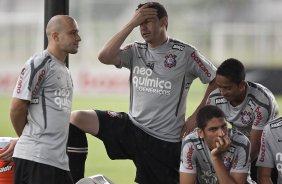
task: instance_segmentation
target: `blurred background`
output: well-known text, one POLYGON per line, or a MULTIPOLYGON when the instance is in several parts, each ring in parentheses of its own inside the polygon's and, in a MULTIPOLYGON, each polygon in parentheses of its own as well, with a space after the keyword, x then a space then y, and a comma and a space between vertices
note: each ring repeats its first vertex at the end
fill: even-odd
MULTIPOLYGON (((169 19, 168 33, 170 37, 175 38, 192 45, 199 49, 207 58, 217 65, 227 58, 233 57, 242 61, 250 71, 273 70, 277 73, 282 67, 282 24, 282 1, 276 0, 214 0, 210 1, 204 0, 179 0, 175 1, 163 0, 159 1, 167 8, 169 19)), ((147 1, 123 0, 69 0, 69 12, 78 22, 82 39, 80 46, 79 53, 69 57, 69 64, 75 84, 75 94, 86 96, 105 94, 121 94, 128 93, 127 82, 128 70, 116 70, 111 66, 102 65, 97 60, 97 53, 106 41, 124 26, 132 16, 138 4, 147 1)), ((0 94, 10 95, 22 65, 34 52, 39 52, 43 49, 44 31, 44 0, 0 0, 0 7, 0 87, 0 94)), ((126 42, 142 40, 138 28, 127 38, 126 42)), ((251 73, 250 78, 254 80, 262 80, 263 76, 251 73)))

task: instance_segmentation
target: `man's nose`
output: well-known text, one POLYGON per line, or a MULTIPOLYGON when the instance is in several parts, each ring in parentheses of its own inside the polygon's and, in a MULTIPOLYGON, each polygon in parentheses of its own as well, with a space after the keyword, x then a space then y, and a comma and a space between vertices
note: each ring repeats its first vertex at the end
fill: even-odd
POLYGON ((219 89, 222 96, 225 96, 226 94, 226 90, 221 88, 219 89))
POLYGON ((221 128, 219 128, 218 131, 218 136, 222 137, 225 136, 225 131, 221 128))

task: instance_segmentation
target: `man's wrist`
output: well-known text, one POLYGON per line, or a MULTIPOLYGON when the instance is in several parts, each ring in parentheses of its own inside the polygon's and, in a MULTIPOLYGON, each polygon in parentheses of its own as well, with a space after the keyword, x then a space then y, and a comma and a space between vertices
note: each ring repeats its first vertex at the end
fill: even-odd
POLYGON ((216 155, 211 154, 211 161, 217 161, 222 160, 222 154, 214 154, 216 155))

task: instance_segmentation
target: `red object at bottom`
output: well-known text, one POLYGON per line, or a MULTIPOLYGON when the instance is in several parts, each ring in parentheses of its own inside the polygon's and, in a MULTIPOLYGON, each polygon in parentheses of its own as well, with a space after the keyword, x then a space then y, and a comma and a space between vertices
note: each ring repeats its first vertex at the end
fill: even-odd
MULTIPOLYGON (((13 184, 14 182, 14 162, 12 161, 6 162, 8 161, 0 160, 0 184, 13 184)), ((4 151, 0 149, 0 153, 4 151)))

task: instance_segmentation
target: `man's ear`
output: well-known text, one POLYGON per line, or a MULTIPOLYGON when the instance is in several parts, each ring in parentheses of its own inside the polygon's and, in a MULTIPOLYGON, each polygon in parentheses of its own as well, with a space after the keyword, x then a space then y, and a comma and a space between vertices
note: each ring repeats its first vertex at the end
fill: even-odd
POLYGON ((240 90, 244 90, 246 85, 246 83, 243 79, 239 84, 239 86, 240 90))
POLYGON ((161 22, 162 26, 164 26, 167 30, 168 24, 168 17, 165 16, 161 18, 161 22))
POLYGON ((204 138, 204 133, 202 129, 198 128, 197 131, 198 134, 200 138, 204 138))
POLYGON ((52 31, 51 36, 54 41, 58 41, 59 37, 58 39, 58 32, 53 32, 52 31))

